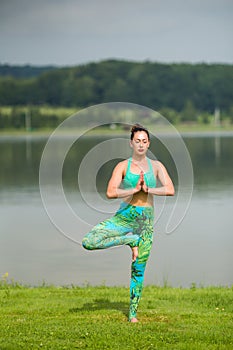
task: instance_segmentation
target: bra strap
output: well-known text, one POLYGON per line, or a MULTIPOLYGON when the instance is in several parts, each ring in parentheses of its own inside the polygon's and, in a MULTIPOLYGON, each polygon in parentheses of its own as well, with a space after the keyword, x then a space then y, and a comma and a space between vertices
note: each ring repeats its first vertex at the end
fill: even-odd
POLYGON ((127 168, 126 173, 130 171, 130 167, 132 162, 132 158, 131 156, 128 160, 127 168))
POLYGON ((152 171, 153 173, 153 168, 152 164, 151 159, 147 157, 148 162, 150 171, 152 171))

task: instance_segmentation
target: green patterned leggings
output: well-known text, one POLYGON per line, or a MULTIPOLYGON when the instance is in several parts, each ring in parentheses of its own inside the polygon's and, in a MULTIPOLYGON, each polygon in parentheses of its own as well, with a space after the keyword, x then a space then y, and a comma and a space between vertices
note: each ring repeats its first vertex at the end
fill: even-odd
POLYGON ((154 211, 153 207, 147 207, 133 206, 127 203, 123 202, 119 209, 113 217, 102 222, 97 225, 88 233, 87 233, 83 239, 82 244, 84 248, 89 250, 102 249, 122 245, 129 245, 131 248, 138 245, 138 256, 135 262, 132 262, 131 270, 130 293, 130 301, 129 320, 136 317, 139 301, 142 293, 145 267, 150 254, 153 240, 153 233, 154 211))

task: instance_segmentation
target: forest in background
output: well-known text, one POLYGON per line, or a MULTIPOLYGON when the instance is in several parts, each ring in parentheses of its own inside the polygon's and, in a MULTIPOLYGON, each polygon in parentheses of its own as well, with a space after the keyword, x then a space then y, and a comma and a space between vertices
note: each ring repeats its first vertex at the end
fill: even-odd
POLYGON ((0 128, 24 128, 26 119, 30 114, 30 128, 54 127, 70 115, 69 110, 77 110, 97 104, 111 102, 126 102, 138 104, 158 111, 174 124, 195 122, 207 124, 212 122, 218 113, 221 117, 221 122, 233 125, 233 65, 219 64, 167 64, 147 62, 135 62, 116 60, 109 60, 93 63, 71 67, 47 67, 19 66, 0 65, 0 128))

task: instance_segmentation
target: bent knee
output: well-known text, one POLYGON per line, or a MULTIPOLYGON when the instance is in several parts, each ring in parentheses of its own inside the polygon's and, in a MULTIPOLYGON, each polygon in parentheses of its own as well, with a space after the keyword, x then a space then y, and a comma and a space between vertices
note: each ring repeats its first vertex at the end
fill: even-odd
POLYGON ((84 249, 85 248, 87 250, 91 250, 95 249, 94 245, 92 244, 88 238, 84 238, 82 241, 82 245, 84 249))

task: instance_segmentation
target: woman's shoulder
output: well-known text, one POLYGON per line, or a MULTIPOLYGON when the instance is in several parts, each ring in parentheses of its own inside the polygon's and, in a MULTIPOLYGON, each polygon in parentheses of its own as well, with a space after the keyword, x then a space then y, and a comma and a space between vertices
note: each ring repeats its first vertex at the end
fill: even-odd
POLYGON ((122 166, 126 166, 128 163, 128 159, 124 159, 126 160, 123 160, 117 163, 119 164, 116 165, 122 166))
POLYGON ((150 159, 151 162, 153 166, 160 166, 158 165, 163 164, 158 160, 157 159, 155 160, 150 159))
POLYGON ((119 170, 124 171, 126 169, 128 162, 127 158, 126 160, 125 160, 118 162, 116 166, 115 165, 115 170, 119 170))
POLYGON ((157 160, 151 160, 152 165, 155 170, 157 170, 164 166, 161 161, 157 160))

